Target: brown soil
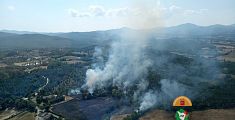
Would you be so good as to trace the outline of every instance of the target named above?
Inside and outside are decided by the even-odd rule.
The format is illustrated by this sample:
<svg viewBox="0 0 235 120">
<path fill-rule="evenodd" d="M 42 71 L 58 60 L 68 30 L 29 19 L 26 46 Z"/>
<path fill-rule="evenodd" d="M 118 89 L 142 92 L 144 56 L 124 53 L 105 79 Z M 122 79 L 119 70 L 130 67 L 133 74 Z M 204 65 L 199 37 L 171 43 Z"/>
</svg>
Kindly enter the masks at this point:
<svg viewBox="0 0 235 120">
<path fill-rule="evenodd" d="M 190 120 L 235 120 L 235 108 L 233 109 L 213 109 L 201 111 L 194 111 L 190 113 Z M 175 120 L 174 115 L 175 113 L 168 112 L 161 110 L 155 110 L 145 114 L 144 116 L 139 119 L 141 120 Z"/>
</svg>

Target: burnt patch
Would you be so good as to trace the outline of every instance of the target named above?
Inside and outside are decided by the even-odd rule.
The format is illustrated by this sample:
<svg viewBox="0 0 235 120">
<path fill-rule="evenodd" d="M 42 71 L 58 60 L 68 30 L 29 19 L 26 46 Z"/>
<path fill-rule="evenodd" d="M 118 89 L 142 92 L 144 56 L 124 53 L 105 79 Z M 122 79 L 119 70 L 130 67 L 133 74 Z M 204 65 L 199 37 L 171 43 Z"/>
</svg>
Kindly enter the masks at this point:
<svg viewBox="0 0 235 120">
<path fill-rule="evenodd" d="M 98 97 L 98 98 L 86 100 L 82 100 L 74 99 L 69 101 L 62 104 L 57 105 L 53 107 L 52 111 L 63 116 L 67 119 L 74 120 L 80 119 L 95 120 L 101 120 L 105 118 L 105 117 L 109 117 L 110 114 L 114 111 L 117 106 L 118 101 L 113 98 L 109 97 Z"/>
</svg>

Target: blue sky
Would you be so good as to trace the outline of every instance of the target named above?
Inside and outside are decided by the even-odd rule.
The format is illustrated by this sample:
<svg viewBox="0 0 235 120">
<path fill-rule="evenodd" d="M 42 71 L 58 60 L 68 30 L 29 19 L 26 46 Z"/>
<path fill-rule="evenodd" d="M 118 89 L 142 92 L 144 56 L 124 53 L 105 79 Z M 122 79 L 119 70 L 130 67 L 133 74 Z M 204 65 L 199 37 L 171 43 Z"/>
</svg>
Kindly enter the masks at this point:
<svg viewBox="0 0 235 120">
<path fill-rule="evenodd" d="M 185 23 L 193 23 L 199 25 L 203 25 L 222 24 L 226 25 L 235 23 L 235 0 L 128 0 L 59 0 L 0 0 L 0 29 L 20 30 L 44 32 L 58 32 L 81 31 L 85 31 L 102 30 L 119 28 L 123 27 L 140 28 L 145 27 L 172 26 Z"/>
</svg>

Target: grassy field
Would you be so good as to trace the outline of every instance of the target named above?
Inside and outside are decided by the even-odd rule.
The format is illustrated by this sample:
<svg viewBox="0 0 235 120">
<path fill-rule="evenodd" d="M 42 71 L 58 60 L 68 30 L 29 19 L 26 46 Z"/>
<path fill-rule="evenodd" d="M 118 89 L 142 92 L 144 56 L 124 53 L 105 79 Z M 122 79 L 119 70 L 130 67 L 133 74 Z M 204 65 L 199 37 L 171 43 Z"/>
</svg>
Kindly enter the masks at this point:
<svg viewBox="0 0 235 120">
<path fill-rule="evenodd" d="M 235 118 L 235 109 L 211 109 L 207 110 L 199 111 L 194 111 L 190 113 L 190 120 L 234 120 Z M 176 114 L 172 112 L 168 112 L 161 110 L 155 110 L 146 114 L 142 117 L 141 116 L 140 120 L 175 120 L 174 115 Z"/>
<path fill-rule="evenodd" d="M 35 113 L 27 112 L 23 112 L 14 117 L 8 120 L 35 120 Z"/>
<path fill-rule="evenodd" d="M 0 63 L 0 69 L 2 67 L 6 67 L 8 65 L 6 64 Z"/>
<path fill-rule="evenodd" d="M 9 109 L 9 110 L 0 111 L 0 120 L 2 120 L 10 118 L 10 117 L 15 115 L 19 113 L 20 112 L 13 109 Z"/>
<path fill-rule="evenodd" d="M 221 56 L 217 57 L 218 60 L 225 61 L 235 62 L 235 55 L 227 55 L 225 56 Z"/>
<path fill-rule="evenodd" d="M 109 119 L 112 120 L 122 120 L 128 116 L 129 115 L 131 114 L 125 114 L 123 115 L 114 115 Z"/>
</svg>

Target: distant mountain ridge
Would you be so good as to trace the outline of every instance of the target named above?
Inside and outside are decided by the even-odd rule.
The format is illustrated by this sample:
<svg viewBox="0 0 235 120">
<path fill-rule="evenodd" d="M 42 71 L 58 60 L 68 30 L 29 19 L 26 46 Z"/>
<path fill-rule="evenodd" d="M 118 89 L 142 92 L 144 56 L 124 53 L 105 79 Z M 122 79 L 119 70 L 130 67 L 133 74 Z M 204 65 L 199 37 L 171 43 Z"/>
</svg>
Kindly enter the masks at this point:
<svg viewBox="0 0 235 120">
<path fill-rule="evenodd" d="M 227 34 L 225 35 L 230 34 L 234 34 L 235 32 L 235 28 L 234 24 L 230 25 L 221 25 L 217 24 L 208 26 L 199 26 L 194 24 L 188 23 L 184 24 L 182 24 L 177 26 L 169 27 L 165 29 L 165 34 L 169 34 L 186 35 L 212 35 Z"/>
<path fill-rule="evenodd" d="M 62 36 L 68 33 L 74 34 L 75 33 L 83 34 L 92 33 L 99 33 L 113 31 L 127 30 L 131 30 L 133 29 L 126 27 L 125 27 L 118 29 L 102 30 L 93 31 L 81 32 L 37 32 L 25 31 L 9 30 L 0 30 L 0 32 L 8 33 L 19 34 L 38 34 L 55 35 L 62 35 Z M 188 29 L 205 28 L 210 28 L 214 27 L 214 28 L 218 27 L 216 28 L 229 27 L 235 27 L 235 24 L 227 25 L 216 24 L 207 26 L 202 26 L 190 23 L 184 23 L 186 24 L 175 25 L 177 26 L 166 27 L 162 28 L 167 30 L 170 29 L 176 29 L 174 28 L 181 29 Z"/>
<path fill-rule="evenodd" d="M 124 31 L 135 31 L 135 30 L 128 28 L 123 28 L 119 29 L 115 29 L 103 31 L 81 32 L 54 33 L 36 33 L 34 32 L 22 31 L 6 30 L 0 31 L 0 48 L 66 48 L 77 48 L 84 47 L 92 45 L 104 45 L 109 43 L 114 40 L 119 39 L 119 34 Z M 235 40 L 235 24 L 229 25 L 220 25 L 200 26 L 194 24 L 189 23 L 183 24 L 176 26 L 164 28 L 160 28 L 163 30 L 159 30 L 159 28 L 153 29 L 151 29 L 152 34 L 155 36 L 161 35 L 166 36 L 169 38 L 174 37 L 195 37 L 212 36 L 216 37 L 217 36 L 223 36 L 227 38 Z"/>
<path fill-rule="evenodd" d="M 54 36 L 49 36 L 41 34 L 23 34 L 21 35 L 14 35 L 2 37 L 0 37 L 0 48 L 48 48 L 67 47 L 71 47 L 72 41 L 68 39 L 64 38 L 62 38 Z"/>
<path fill-rule="evenodd" d="M 12 33 L 0 32 L 0 37 L 5 37 L 14 35 L 16 35 Z"/>
<path fill-rule="evenodd" d="M 15 34 L 36 34 L 40 32 L 34 32 L 24 31 L 10 30 L 0 30 L 0 32 L 10 33 Z"/>
</svg>

